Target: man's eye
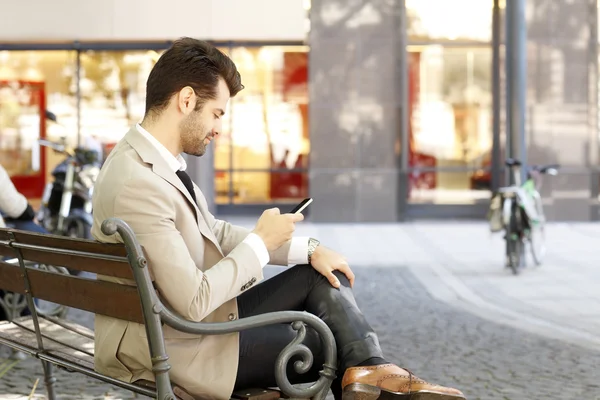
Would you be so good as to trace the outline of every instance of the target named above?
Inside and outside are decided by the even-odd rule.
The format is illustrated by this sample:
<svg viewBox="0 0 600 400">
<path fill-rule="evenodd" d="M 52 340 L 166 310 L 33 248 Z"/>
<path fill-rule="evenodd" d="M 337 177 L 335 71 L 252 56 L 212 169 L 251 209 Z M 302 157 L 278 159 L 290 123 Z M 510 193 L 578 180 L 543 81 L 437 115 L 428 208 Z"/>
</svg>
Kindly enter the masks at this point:
<svg viewBox="0 0 600 400">
<path fill-rule="evenodd" d="M 215 119 L 220 119 L 220 116 L 216 114 L 214 114 Z"/>
</svg>

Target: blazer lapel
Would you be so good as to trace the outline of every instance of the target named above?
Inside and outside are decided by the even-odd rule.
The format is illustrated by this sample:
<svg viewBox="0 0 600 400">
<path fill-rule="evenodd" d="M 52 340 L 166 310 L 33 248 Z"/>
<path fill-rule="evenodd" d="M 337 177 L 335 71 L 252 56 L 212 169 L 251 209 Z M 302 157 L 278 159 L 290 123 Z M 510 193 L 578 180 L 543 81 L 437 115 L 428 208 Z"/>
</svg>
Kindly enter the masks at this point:
<svg viewBox="0 0 600 400">
<path fill-rule="evenodd" d="M 125 138 L 130 145 L 135 149 L 144 162 L 152 165 L 153 172 L 168 182 L 179 190 L 183 194 L 194 210 L 197 224 L 202 235 L 214 244 L 222 256 L 221 248 L 216 237 L 206 222 L 206 218 L 195 201 L 194 201 L 186 187 L 176 174 L 170 167 L 155 147 L 139 133 L 135 126 L 126 134 Z"/>
</svg>

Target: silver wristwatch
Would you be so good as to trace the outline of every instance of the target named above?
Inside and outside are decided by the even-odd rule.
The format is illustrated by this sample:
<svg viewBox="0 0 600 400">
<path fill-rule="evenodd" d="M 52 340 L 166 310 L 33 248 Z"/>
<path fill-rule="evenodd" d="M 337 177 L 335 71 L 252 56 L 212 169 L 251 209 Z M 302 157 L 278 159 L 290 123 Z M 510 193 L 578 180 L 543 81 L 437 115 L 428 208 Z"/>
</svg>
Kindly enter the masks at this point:
<svg viewBox="0 0 600 400">
<path fill-rule="evenodd" d="M 309 238 L 308 245 L 308 262 L 310 265 L 312 256 L 317 247 L 320 243 L 321 242 L 316 239 L 312 238 Z"/>
</svg>

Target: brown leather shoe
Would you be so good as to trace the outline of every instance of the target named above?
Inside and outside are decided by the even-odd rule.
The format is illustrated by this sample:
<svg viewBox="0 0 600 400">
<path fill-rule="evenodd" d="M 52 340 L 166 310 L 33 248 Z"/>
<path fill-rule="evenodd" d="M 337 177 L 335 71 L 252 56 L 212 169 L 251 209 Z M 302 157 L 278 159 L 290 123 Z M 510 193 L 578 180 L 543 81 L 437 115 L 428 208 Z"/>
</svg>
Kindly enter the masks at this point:
<svg viewBox="0 0 600 400">
<path fill-rule="evenodd" d="M 382 399 L 396 400 L 400 399 L 411 400 L 458 400 L 465 399 L 464 394 L 458 390 L 428 383 L 415 376 L 410 372 L 393 364 L 385 364 L 372 366 L 347 368 L 342 380 L 343 400 L 369 400 Z"/>
</svg>

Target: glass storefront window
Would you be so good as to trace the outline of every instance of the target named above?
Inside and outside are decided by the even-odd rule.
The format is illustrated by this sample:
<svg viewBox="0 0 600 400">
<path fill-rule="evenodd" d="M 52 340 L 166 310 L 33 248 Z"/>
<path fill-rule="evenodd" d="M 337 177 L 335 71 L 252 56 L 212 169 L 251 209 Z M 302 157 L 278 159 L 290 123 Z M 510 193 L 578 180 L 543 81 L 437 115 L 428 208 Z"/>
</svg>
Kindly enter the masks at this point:
<svg viewBox="0 0 600 400">
<path fill-rule="evenodd" d="M 76 141 L 77 133 L 76 110 L 76 81 L 75 74 L 77 53 L 73 51 L 0 51 L 0 146 L 2 150 L 0 161 L 12 177 L 18 190 L 29 196 L 35 197 L 41 194 L 40 189 L 49 177 L 51 169 L 46 167 L 46 176 L 41 176 L 44 166 L 39 164 L 45 161 L 42 155 L 46 153 L 48 166 L 55 165 L 59 157 L 54 152 L 41 149 L 37 142 L 45 127 L 46 138 L 57 141 L 62 137 Z M 57 116 L 58 123 L 41 120 L 47 109 Z"/>
<path fill-rule="evenodd" d="M 141 121 L 143 117 L 145 108 L 145 95 L 146 81 L 151 69 L 162 53 L 154 50 L 140 51 L 93 51 L 89 50 L 81 53 L 81 143 L 90 147 L 114 143 L 121 139 L 131 126 Z"/>
<path fill-rule="evenodd" d="M 76 61 L 77 55 L 75 51 L 5 51 L 0 53 L 0 80 L 19 80 L 33 82 L 43 82 L 45 87 L 47 109 L 57 116 L 59 124 L 49 124 L 47 128 L 48 139 L 56 140 L 63 136 L 76 140 L 77 130 L 76 111 Z"/>
<path fill-rule="evenodd" d="M 491 65 L 491 51 L 488 47 L 448 48 L 436 45 L 410 46 L 409 51 L 409 69 L 410 135 L 409 164 L 411 168 L 411 187 L 430 190 L 434 190 L 448 180 L 439 179 L 446 172 L 434 172 L 433 169 L 455 171 L 449 175 L 452 183 L 447 185 L 458 198 L 462 196 L 457 190 L 469 191 L 482 188 L 481 185 L 471 185 L 468 179 L 460 179 L 457 170 L 464 170 L 463 177 L 475 174 L 488 174 L 492 144 L 491 124 L 492 120 Z"/>
<path fill-rule="evenodd" d="M 409 68 L 412 136 L 411 144 L 415 152 L 436 158 L 438 167 L 451 166 L 480 167 L 484 157 L 491 149 L 491 104 L 492 100 L 491 85 L 491 50 L 487 48 L 446 48 L 435 45 L 410 48 L 410 64 Z"/>
<path fill-rule="evenodd" d="M 245 89 L 229 102 L 222 133 L 214 144 L 217 203 L 236 203 L 293 202 L 306 196 L 308 191 L 307 173 L 309 148 L 308 119 L 308 46 L 282 46 L 220 48 L 234 60 L 241 74 Z M 79 88 L 77 84 L 77 51 L 12 51 L 0 52 L 0 80 L 27 79 L 45 84 L 47 109 L 57 116 L 58 122 L 47 124 L 47 137 L 55 142 L 65 138 L 69 145 L 79 144 L 106 154 L 133 124 L 142 121 L 145 107 L 145 85 L 149 72 L 163 52 L 153 50 L 111 51 L 84 50 L 80 52 Z M 49 157 L 47 164 L 48 173 L 60 161 L 60 156 L 46 151 Z M 5 113 L 0 119 L 8 120 L 8 106 L 4 106 Z M 19 164 L 10 162 L 10 168 L 17 168 Z"/>
<path fill-rule="evenodd" d="M 434 170 L 434 171 L 423 172 L 413 171 L 409 178 L 411 182 L 409 196 L 409 202 L 414 203 L 443 204 L 472 204 L 478 202 L 489 202 L 490 197 L 489 184 L 489 177 L 474 171 L 453 172 L 453 171 Z"/>
<path fill-rule="evenodd" d="M 303 46 L 267 46 L 263 47 L 234 47 L 230 49 L 230 56 L 240 72 L 245 89 L 230 101 L 223 125 L 223 131 L 216 143 L 215 152 L 217 203 L 229 203 L 229 192 L 234 203 L 260 203 L 276 201 L 293 201 L 304 196 L 307 191 L 306 173 L 309 148 L 308 125 L 308 97 L 307 80 L 308 48 Z"/>
<path fill-rule="evenodd" d="M 143 119 L 145 108 L 145 98 L 146 82 L 152 68 L 165 50 L 113 51 L 95 51 L 89 50 L 81 53 L 81 140 L 83 145 L 92 146 L 110 147 L 115 143 L 120 140 L 131 127 Z M 227 49 L 219 49 L 227 54 Z"/>
<path fill-rule="evenodd" d="M 20 80 L 0 80 L 0 161 L 10 176 L 33 176 L 41 170 L 40 161 L 40 146 L 35 142 L 42 136 L 41 119 L 44 115 L 43 104 L 43 84 L 39 82 L 32 82 Z"/>
<path fill-rule="evenodd" d="M 491 31 L 493 0 L 406 0 L 408 27 L 408 35 L 411 40 L 452 40 L 491 41 Z"/>
</svg>

